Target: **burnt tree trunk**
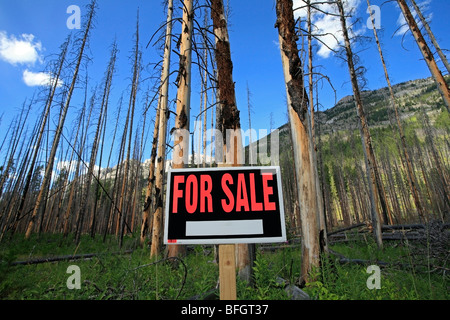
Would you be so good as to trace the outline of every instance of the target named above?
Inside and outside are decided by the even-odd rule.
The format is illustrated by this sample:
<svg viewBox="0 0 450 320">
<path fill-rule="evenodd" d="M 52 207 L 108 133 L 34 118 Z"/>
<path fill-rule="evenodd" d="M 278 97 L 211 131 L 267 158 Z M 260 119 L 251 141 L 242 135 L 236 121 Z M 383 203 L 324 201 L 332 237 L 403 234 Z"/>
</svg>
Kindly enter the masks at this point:
<svg viewBox="0 0 450 320">
<path fill-rule="evenodd" d="M 169 112 L 168 100 L 170 59 L 171 48 L 172 28 L 173 0 L 169 0 L 168 7 L 164 54 L 163 67 L 161 75 L 160 100 L 160 113 L 159 126 L 158 143 L 157 162 L 155 178 L 155 210 L 153 215 L 152 230 L 152 239 L 150 256 L 155 257 L 159 255 L 161 250 L 162 228 L 163 184 L 164 180 L 165 164 L 166 137 L 167 123 Z"/>
<path fill-rule="evenodd" d="M 217 69 L 217 84 L 220 109 L 220 113 L 217 114 L 218 122 L 217 126 L 223 135 L 223 153 L 225 156 L 224 166 L 237 166 L 243 163 L 243 151 L 241 135 L 240 115 L 236 103 L 235 87 L 232 74 L 233 70 L 227 23 L 222 0 L 211 0 L 211 15 L 213 23 L 213 30 L 215 37 L 215 57 Z M 236 263 L 240 278 L 250 282 L 252 278 L 252 268 L 254 257 L 254 245 L 248 244 L 238 244 L 236 247 Z M 216 162 L 221 162 L 219 158 Z"/>
<path fill-rule="evenodd" d="M 300 218 L 302 238 L 302 260 L 300 283 L 304 284 L 313 280 L 311 274 L 313 268 L 319 267 L 320 261 L 320 249 L 318 211 L 318 197 L 316 185 L 316 165 L 314 161 L 310 114 L 308 112 L 309 103 L 302 76 L 302 66 L 296 41 L 295 22 L 293 12 L 293 0 L 277 0 L 276 7 L 277 21 L 275 27 L 278 28 L 280 48 L 287 95 L 289 120 L 291 128 L 292 141 L 294 152 L 295 169 L 297 180 L 297 190 L 300 206 Z"/>
<path fill-rule="evenodd" d="M 193 22 L 194 17 L 193 4 L 193 0 L 184 0 L 183 11 L 182 33 L 181 35 L 179 71 L 177 81 L 178 90 L 177 91 L 177 106 L 175 124 L 175 129 L 189 132 L 190 122 L 191 78 L 192 52 Z M 183 168 L 188 164 L 189 148 L 189 137 L 182 134 L 178 135 L 174 138 L 173 163 L 173 169 Z M 185 247 L 177 244 L 168 245 L 168 257 L 174 257 L 185 254 Z"/>
<path fill-rule="evenodd" d="M 155 162 L 157 153 L 158 135 L 159 130 L 160 108 L 160 103 L 161 99 L 159 99 L 158 105 L 156 113 L 155 120 L 153 136 L 151 153 L 149 169 L 149 176 L 148 174 L 146 193 L 143 211 L 142 216 L 142 221 L 140 233 L 140 246 L 144 247 L 147 234 L 151 227 L 151 217 L 152 197 L 152 193 L 155 180 Z"/>
</svg>

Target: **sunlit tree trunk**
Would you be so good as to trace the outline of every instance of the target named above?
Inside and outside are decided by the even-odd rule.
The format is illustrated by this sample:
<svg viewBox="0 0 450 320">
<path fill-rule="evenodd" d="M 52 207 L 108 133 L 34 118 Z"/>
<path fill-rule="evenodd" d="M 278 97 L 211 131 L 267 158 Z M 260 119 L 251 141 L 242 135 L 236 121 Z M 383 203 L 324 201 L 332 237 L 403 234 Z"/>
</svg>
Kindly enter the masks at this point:
<svg viewBox="0 0 450 320">
<path fill-rule="evenodd" d="M 307 0 L 307 13 L 308 35 L 308 70 L 309 92 L 310 109 L 311 119 L 311 129 L 313 148 L 312 152 L 313 154 L 313 164 L 315 172 L 316 184 L 317 201 L 318 201 L 317 205 L 318 209 L 317 213 L 319 226 L 319 230 L 321 245 L 321 250 L 327 250 L 327 243 L 326 220 L 324 208 L 322 189 L 321 189 L 318 171 L 317 160 L 317 147 L 315 139 L 316 134 L 315 132 L 314 107 L 313 90 L 314 86 L 313 79 L 313 61 L 312 38 L 312 8 L 311 1 Z"/>
<path fill-rule="evenodd" d="M 450 72 L 450 65 L 447 58 L 443 52 L 436 39 L 428 23 L 422 13 L 420 9 L 415 0 L 411 0 L 412 5 L 413 4 L 414 8 L 420 19 L 432 42 L 434 47 L 435 47 L 437 52 L 443 63 L 449 74 Z"/>
<path fill-rule="evenodd" d="M 294 155 L 294 162 L 297 180 L 297 191 L 300 204 L 300 217 L 302 240 L 301 278 L 300 282 L 304 284 L 313 280 L 311 272 L 314 268 L 318 268 L 320 263 L 320 251 L 318 209 L 318 197 L 316 185 L 316 166 L 313 162 L 313 146 L 310 115 L 308 112 L 309 102 L 302 78 L 302 66 L 296 41 L 295 24 L 292 0 L 276 0 L 276 7 L 277 20 L 276 25 L 278 29 L 280 49 L 287 95 L 288 109 Z"/>
<path fill-rule="evenodd" d="M 175 128 L 179 130 L 185 130 L 189 131 L 190 117 L 191 76 L 192 54 L 193 18 L 194 20 L 193 4 L 193 0 L 184 0 L 182 30 L 180 48 L 180 66 L 177 83 L 178 87 L 177 96 L 177 106 L 175 124 Z M 182 135 L 177 135 L 174 142 L 173 159 L 173 169 L 183 168 L 188 164 L 189 146 L 189 139 Z M 185 247 L 177 244 L 168 245 L 168 257 L 174 257 L 185 253 Z M 199 132 L 202 132 L 200 127 Z M 202 151 L 198 150 L 199 154 Z"/>
</svg>

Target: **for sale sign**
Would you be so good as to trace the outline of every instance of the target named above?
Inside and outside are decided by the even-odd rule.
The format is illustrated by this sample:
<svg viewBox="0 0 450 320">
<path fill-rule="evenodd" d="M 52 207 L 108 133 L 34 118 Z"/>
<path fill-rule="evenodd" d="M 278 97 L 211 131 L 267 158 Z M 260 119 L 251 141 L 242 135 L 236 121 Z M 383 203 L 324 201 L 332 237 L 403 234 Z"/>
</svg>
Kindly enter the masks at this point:
<svg viewBox="0 0 450 320">
<path fill-rule="evenodd" d="M 286 236 L 280 173 L 280 167 L 229 167 L 225 168 L 173 169 L 168 174 L 165 220 L 164 244 L 213 244 L 282 242 L 286 240 Z"/>
</svg>

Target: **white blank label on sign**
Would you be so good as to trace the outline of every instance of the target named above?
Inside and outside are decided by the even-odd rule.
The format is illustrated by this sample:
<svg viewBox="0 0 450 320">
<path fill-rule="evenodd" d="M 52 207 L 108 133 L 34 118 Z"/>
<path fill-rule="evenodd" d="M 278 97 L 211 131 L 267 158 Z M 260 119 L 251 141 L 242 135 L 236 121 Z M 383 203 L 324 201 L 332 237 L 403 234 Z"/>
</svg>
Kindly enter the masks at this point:
<svg viewBox="0 0 450 320">
<path fill-rule="evenodd" d="M 252 235 L 263 234 L 263 220 L 224 220 L 222 221 L 190 221 L 186 222 L 186 236 L 201 236 L 224 235 Z"/>
</svg>

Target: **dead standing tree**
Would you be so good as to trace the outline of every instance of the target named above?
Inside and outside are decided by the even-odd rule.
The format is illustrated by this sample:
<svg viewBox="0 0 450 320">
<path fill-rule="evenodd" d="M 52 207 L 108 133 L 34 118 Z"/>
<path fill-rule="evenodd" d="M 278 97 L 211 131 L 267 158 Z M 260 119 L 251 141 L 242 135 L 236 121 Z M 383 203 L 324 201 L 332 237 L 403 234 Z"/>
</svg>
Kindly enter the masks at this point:
<svg viewBox="0 0 450 320">
<path fill-rule="evenodd" d="M 160 107 L 158 140 L 157 161 L 155 180 L 155 210 L 153 216 L 152 228 L 151 257 L 157 257 L 160 253 L 161 249 L 162 229 L 163 183 L 164 179 L 165 165 L 166 135 L 167 125 L 167 121 L 169 113 L 168 101 L 169 83 L 170 55 L 171 51 L 172 31 L 173 0 L 168 0 L 168 6 L 164 52 L 163 66 L 161 76 L 160 96 L 159 109 Z M 148 197 L 149 193 L 149 189 L 153 186 L 148 186 L 147 191 L 146 210 L 151 210 Z"/>
<path fill-rule="evenodd" d="M 342 0 L 338 0 L 336 3 L 339 11 L 342 29 L 345 45 L 346 58 L 349 70 L 354 96 L 355 105 L 357 110 L 357 114 L 359 119 L 359 126 L 363 148 L 369 187 L 369 195 L 371 207 L 371 214 L 373 231 L 378 247 L 382 249 L 381 227 L 378 203 L 378 193 L 375 191 L 378 190 L 377 178 L 378 174 L 374 151 L 372 145 L 372 141 L 363 105 L 353 58 L 353 53 L 351 47 L 350 39 L 347 27 L 346 17 Z"/>
<path fill-rule="evenodd" d="M 183 168 L 188 164 L 189 148 L 189 136 L 177 134 L 177 132 L 189 132 L 190 120 L 191 81 L 192 51 L 193 25 L 194 16 L 193 5 L 193 0 L 184 0 L 182 28 L 180 47 L 179 66 L 177 81 L 178 90 L 177 91 L 175 129 L 176 129 L 174 142 L 173 155 L 173 169 Z M 176 244 L 168 245 L 168 257 L 175 257 L 184 254 L 186 248 Z"/>
<path fill-rule="evenodd" d="M 313 147 L 312 151 L 313 155 L 313 161 L 315 173 L 316 183 L 316 192 L 318 196 L 317 200 L 318 204 L 317 217 L 319 225 L 319 232 L 322 243 L 321 245 L 321 249 L 327 250 L 326 221 L 322 190 L 320 184 L 317 162 L 317 147 L 315 139 L 315 130 L 314 111 L 313 86 L 314 88 L 313 79 L 314 72 L 313 63 L 313 57 L 312 40 L 313 36 L 312 31 L 312 7 L 311 0 L 306 0 L 307 8 L 307 14 L 308 46 L 308 76 L 309 96 L 310 104 L 311 126 L 311 135 Z"/>
<path fill-rule="evenodd" d="M 449 74 L 450 72 L 450 65 L 447 58 L 443 52 L 434 35 L 426 19 L 420 9 L 415 0 L 411 0 L 411 2 L 424 27 L 428 34 L 431 41 L 443 63 Z"/>
<path fill-rule="evenodd" d="M 402 150 L 405 159 L 408 179 L 409 184 L 412 195 L 419 215 L 422 219 L 426 220 L 419 192 L 417 180 L 415 176 L 407 146 L 406 139 L 403 128 L 400 118 L 396 102 L 394 93 L 387 68 L 379 39 L 377 30 L 375 24 L 374 18 L 372 14 L 372 10 L 368 10 L 370 11 L 370 16 L 373 28 L 374 35 L 379 53 L 389 91 L 391 107 L 393 108 L 397 126 L 397 129 L 399 133 L 401 142 Z M 371 1 L 367 0 L 367 4 L 370 9 L 370 2 Z"/>
<path fill-rule="evenodd" d="M 145 245 L 146 237 L 148 232 L 152 226 L 150 212 L 151 212 L 152 198 L 152 193 L 155 180 L 155 162 L 157 153 L 158 135 L 159 130 L 160 108 L 160 98 L 159 100 L 155 118 L 154 129 L 152 143 L 151 155 L 150 159 L 149 172 L 147 183 L 146 193 L 143 211 L 142 216 L 142 221 L 140 233 L 140 244 L 142 247 Z"/>
<path fill-rule="evenodd" d="M 51 87 L 47 101 L 43 113 L 43 117 L 40 129 L 35 144 L 31 161 L 26 178 L 25 183 L 20 200 L 19 206 L 15 216 L 14 223 L 12 227 L 12 234 L 14 233 L 18 222 L 22 217 L 23 212 L 26 200 L 30 187 L 33 175 L 41 144 L 50 112 L 51 105 L 52 105 L 55 94 L 57 88 L 60 83 L 60 78 L 63 68 L 70 41 L 70 37 L 69 36 L 63 45 L 62 44 L 62 49 L 58 59 L 59 63 L 57 69 L 56 76 L 52 80 Z"/>
<path fill-rule="evenodd" d="M 134 115 L 137 92 L 138 91 L 141 65 L 141 53 L 139 47 L 139 12 L 136 25 L 135 42 L 133 62 L 133 75 L 129 103 L 129 121 L 128 142 L 124 172 L 124 176 L 122 182 L 121 192 L 119 204 L 120 213 L 119 230 L 118 234 L 120 247 L 122 244 L 123 236 L 126 222 L 128 207 L 126 203 L 131 202 L 129 196 L 133 193 L 127 189 L 129 189 L 129 185 L 131 154 L 132 137 L 133 131 Z M 128 121 L 125 126 L 124 137 L 128 126 Z"/>
<path fill-rule="evenodd" d="M 309 103 L 302 76 L 302 66 L 296 41 L 295 24 L 292 0 L 277 0 L 276 7 L 277 21 L 275 27 L 278 27 L 280 49 L 287 95 L 289 119 L 293 144 L 295 166 L 297 181 L 297 191 L 300 204 L 300 218 L 302 237 L 302 261 L 300 282 L 303 284 L 312 281 L 311 274 L 312 269 L 320 266 L 320 250 L 319 229 L 317 213 L 319 208 L 315 174 L 316 173 L 313 155 L 313 146 L 310 117 L 308 111 Z"/>
<path fill-rule="evenodd" d="M 443 99 L 446 106 L 448 112 L 450 112 L 450 89 L 437 65 L 433 55 L 420 30 L 405 0 L 396 0 L 400 8 L 420 50 L 435 81 L 438 89 Z"/>
<path fill-rule="evenodd" d="M 240 115 L 236 103 L 235 86 L 232 73 L 233 69 L 227 23 L 226 17 L 222 0 L 211 0 L 211 15 L 213 23 L 213 30 L 215 37 L 215 58 L 217 69 L 217 86 L 220 108 L 220 113 L 217 114 L 218 120 L 217 126 L 223 134 L 223 154 L 225 157 L 224 166 L 237 166 L 243 163 L 243 150 L 241 134 Z M 247 244 L 238 244 L 236 247 L 236 264 L 241 278 L 250 281 L 251 277 L 253 260 L 252 246 Z M 225 245 L 221 250 L 224 248 L 232 248 Z M 216 159 L 217 162 L 221 162 L 221 159 Z"/>
<path fill-rule="evenodd" d="M 54 138 L 49 158 L 49 162 L 47 164 L 43 180 L 35 206 L 25 234 L 25 238 L 28 239 L 31 235 L 35 221 L 37 217 L 42 205 L 46 200 L 46 195 L 52 174 L 55 157 L 58 147 L 67 113 L 78 78 L 79 70 L 83 58 L 84 50 L 86 47 L 89 37 L 94 16 L 95 15 L 96 1 L 94 0 L 89 4 L 89 11 L 86 24 L 83 35 L 81 46 L 78 53 L 76 65 L 70 87 L 68 93 Z"/>
<path fill-rule="evenodd" d="M 79 243 L 81 235 L 83 231 L 83 222 L 88 212 L 89 202 L 91 191 L 91 183 L 93 179 L 95 163 L 97 158 L 97 154 L 99 149 L 100 137 L 102 133 L 102 124 L 107 114 L 107 106 L 116 62 L 117 48 L 115 42 L 111 51 L 111 56 L 108 64 L 103 87 L 102 100 L 100 108 L 100 113 L 97 120 L 96 132 L 94 138 L 93 146 L 92 146 L 90 159 L 85 184 L 84 194 L 81 199 L 80 210 L 78 217 L 75 242 Z M 95 217 L 92 213 L 92 224 L 95 224 Z M 90 235 L 93 236 L 93 231 Z"/>
</svg>

